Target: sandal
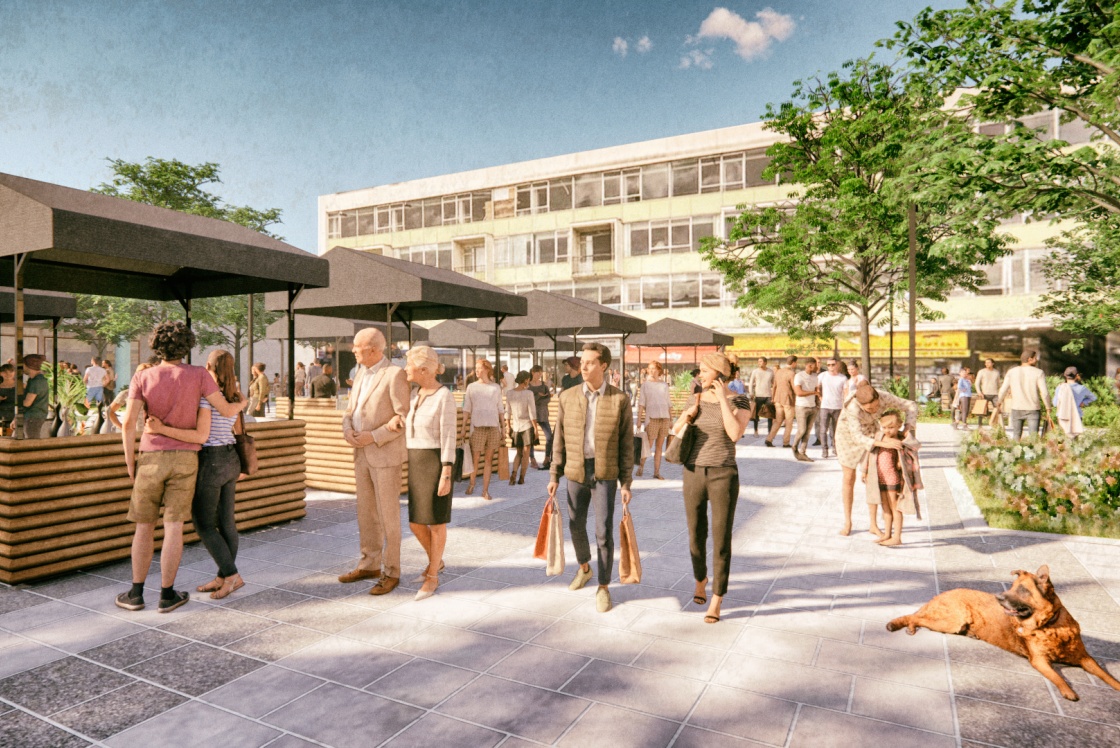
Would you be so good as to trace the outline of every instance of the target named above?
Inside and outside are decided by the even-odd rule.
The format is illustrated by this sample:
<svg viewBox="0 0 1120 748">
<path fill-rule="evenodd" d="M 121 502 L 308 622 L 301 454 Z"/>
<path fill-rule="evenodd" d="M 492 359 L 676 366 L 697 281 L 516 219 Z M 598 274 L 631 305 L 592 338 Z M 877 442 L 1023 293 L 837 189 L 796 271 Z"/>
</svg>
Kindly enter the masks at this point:
<svg viewBox="0 0 1120 748">
<path fill-rule="evenodd" d="M 473 480 L 472 480 L 469 485 L 465 493 L 467 495 L 472 495 L 475 488 L 475 484 Z"/>
<path fill-rule="evenodd" d="M 710 624 L 718 623 L 720 621 L 720 617 L 716 615 L 705 615 L 704 620 L 705 623 Z"/>
<path fill-rule="evenodd" d="M 492 498 L 487 492 L 483 492 L 482 497 L 483 499 L 488 501 L 492 500 Z"/>
<path fill-rule="evenodd" d="M 216 577 L 206 584 L 200 585 L 195 589 L 199 592 L 214 592 L 221 589 L 224 583 L 224 578 L 220 577 Z"/>
<path fill-rule="evenodd" d="M 237 580 L 224 585 L 219 589 L 210 594 L 211 599 L 223 599 L 243 587 L 245 583 L 242 579 L 238 578 Z"/>
<path fill-rule="evenodd" d="M 706 603 L 707 599 L 706 594 L 694 594 L 692 600 L 694 604 L 698 605 L 702 605 Z M 707 584 L 707 578 L 704 581 L 705 589 Z"/>
</svg>

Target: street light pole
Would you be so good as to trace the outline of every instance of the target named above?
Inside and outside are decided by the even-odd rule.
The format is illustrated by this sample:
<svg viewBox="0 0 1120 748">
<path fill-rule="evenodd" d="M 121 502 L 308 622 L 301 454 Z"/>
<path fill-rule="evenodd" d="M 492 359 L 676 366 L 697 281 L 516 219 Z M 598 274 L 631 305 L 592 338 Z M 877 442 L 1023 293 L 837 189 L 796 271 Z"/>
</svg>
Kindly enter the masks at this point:
<svg viewBox="0 0 1120 748">
<path fill-rule="evenodd" d="M 909 285 L 909 316 L 908 367 L 909 373 L 908 382 L 910 395 L 912 400 L 917 400 L 916 349 L 916 298 L 917 294 L 916 281 L 916 264 L 917 242 L 916 234 L 917 226 L 916 207 L 913 203 L 909 205 L 908 212 L 909 253 L 908 265 Z"/>
</svg>

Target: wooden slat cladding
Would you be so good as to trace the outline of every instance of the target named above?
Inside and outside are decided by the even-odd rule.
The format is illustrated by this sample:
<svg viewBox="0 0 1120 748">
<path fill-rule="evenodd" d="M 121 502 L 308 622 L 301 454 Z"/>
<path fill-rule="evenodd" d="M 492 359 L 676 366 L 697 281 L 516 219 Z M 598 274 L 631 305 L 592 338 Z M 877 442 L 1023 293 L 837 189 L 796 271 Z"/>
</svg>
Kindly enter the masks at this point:
<svg viewBox="0 0 1120 748">
<path fill-rule="evenodd" d="M 127 520 L 131 484 L 126 474 L 119 434 L 26 441 L 0 439 L 0 581 L 11 583 L 25 582 L 129 557 L 134 525 Z M 240 531 L 305 516 L 305 423 L 285 420 L 248 424 L 248 431 L 255 438 L 261 469 L 237 484 L 235 520 Z M 185 542 L 198 540 L 191 522 L 184 527 Z M 156 546 L 160 548 L 163 532 L 161 523 L 156 529 Z"/>
</svg>

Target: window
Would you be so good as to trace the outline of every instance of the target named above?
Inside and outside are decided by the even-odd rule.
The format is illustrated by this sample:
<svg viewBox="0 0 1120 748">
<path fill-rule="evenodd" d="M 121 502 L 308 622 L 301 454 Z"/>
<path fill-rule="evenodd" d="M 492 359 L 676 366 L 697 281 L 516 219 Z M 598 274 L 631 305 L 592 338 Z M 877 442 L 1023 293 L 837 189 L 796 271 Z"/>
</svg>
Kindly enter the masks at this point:
<svg viewBox="0 0 1120 748">
<path fill-rule="evenodd" d="M 669 279 L 666 277 L 658 278 L 644 278 L 642 281 L 642 300 L 643 308 L 648 309 L 653 309 L 668 308 L 669 304 Z"/>
<path fill-rule="evenodd" d="M 1011 278 L 1010 293 L 1015 294 L 1020 294 L 1026 292 L 1026 274 L 1029 263 L 1029 251 L 1020 251 L 1009 257 L 1011 268 Z"/>
<path fill-rule="evenodd" d="M 1050 284 L 1045 274 L 1044 264 L 1049 254 L 1048 249 L 1033 249 L 1028 251 L 1030 255 L 1029 290 L 1030 293 L 1039 294 L 1047 292 L 1050 288 Z"/>
<path fill-rule="evenodd" d="M 700 165 L 701 193 L 716 192 L 720 190 L 721 179 L 720 174 L 720 161 L 718 157 L 700 159 Z"/>
<path fill-rule="evenodd" d="M 441 202 L 442 204 L 442 225 L 453 225 L 459 223 L 461 219 L 469 216 L 460 216 L 458 209 L 458 203 L 455 197 L 443 197 Z"/>
<path fill-rule="evenodd" d="M 603 204 L 616 204 L 621 202 L 621 172 L 608 172 L 603 174 Z"/>
<path fill-rule="evenodd" d="M 650 253 L 655 254 L 669 252 L 669 226 L 667 221 L 657 221 L 655 222 L 650 222 Z"/>
<path fill-rule="evenodd" d="M 575 298 L 595 303 L 599 303 L 599 286 L 597 285 L 579 285 L 575 286 L 574 293 Z"/>
<path fill-rule="evenodd" d="M 665 198 L 669 193 L 669 183 L 668 164 L 663 163 L 642 167 L 641 172 L 641 199 L 645 200 Z"/>
<path fill-rule="evenodd" d="M 327 232 L 328 238 L 339 238 L 341 235 L 341 215 L 338 213 L 330 213 L 327 218 Z"/>
<path fill-rule="evenodd" d="M 613 259 L 613 250 L 612 233 L 608 231 L 590 235 L 593 261 L 609 261 Z"/>
<path fill-rule="evenodd" d="M 379 206 L 376 211 L 375 222 L 375 233 L 385 233 L 392 230 L 390 222 L 390 210 L 389 206 Z"/>
<path fill-rule="evenodd" d="M 687 252 L 691 250 L 690 227 L 690 219 L 676 219 L 670 222 L 670 252 Z"/>
<path fill-rule="evenodd" d="M 693 275 L 686 276 L 674 276 L 672 279 L 672 307 L 699 307 L 699 280 L 697 276 Z"/>
<path fill-rule="evenodd" d="M 644 256 L 650 254 L 649 231 L 649 224 L 646 222 L 630 224 L 630 256 Z"/>
<path fill-rule="evenodd" d="M 701 289 L 700 306 L 707 307 L 720 306 L 722 298 L 721 289 L 721 279 L 717 276 L 706 276 L 701 278 Z"/>
<path fill-rule="evenodd" d="M 418 229 L 423 227 L 423 214 L 420 202 L 404 203 L 404 208 L 405 228 L 410 230 L 413 229 Z"/>
<path fill-rule="evenodd" d="M 724 190 L 741 189 L 744 185 L 744 164 L 743 153 L 723 156 L 721 160 L 722 172 L 722 184 Z"/>
<path fill-rule="evenodd" d="M 537 235 L 537 262 L 542 263 L 552 263 L 556 262 L 556 245 L 555 236 L 551 234 Z"/>
<path fill-rule="evenodd" d="M 530 264 L 532 262 L 533 244 L 533 235 L 518 235 L 511 238 L 512 246 L 510 265 L 514 266 Z"/>
<path fill-rule="evenodd" d="M 699 163 L 696 159 L 687 161 L 680 161 L 672 163 L 672 196 L 692 195 L 699 193 Z"/>
<path fill-rule="evenodd" d="M 700 240 L 703 238 L 714 236 L 714 217 L 694 217 L 692 220 L 692 251 L 699 251 L 700 247 Z"/>
<path fill-rule="evenodd" d="M 486 219 L 487 207 L 491 201 L 491 193 L 488 191 L 475 192 L 470 195 L 471 209 L 471 221 L 481 221 Z"/>
<path fill-rule="evenodd" d="M 621 283 L 617 282 L 612 284 L 605 284 L 600 287 L 600 298 L 599 303 L 611 306 L 619 306 L 622 302 L 621 296 L 622 292 Z"/>
<path fill-rule="evenodd" d="M 462 264 L 457 270 L 463 273 L 473 273 L 485 271 L 485 246 L 483 243 L 463 244 L 461 248 Z"/>
<path fill-rule="evenodd" d="M 397 255 L 401 259 L 430 266 L 452 269 L 453 244 L 448 243 L 436 245 L 419 245 L 399 249 Z"/>
<path fill-rule="evenodd" d="M 983 124 L 978 127 L 979 134 L 987 136 L 995 136 L 1004 134 L 1006 128 L 1003 123 L 989 123 L 987 124 Z"/>
<path fill-rule="evenodd" d="M 773 184 L 773 180 L 767 180 L 762 177 L 763 172 L 769 164 L 769 159 L 764 152 L 749 152 L 746 157 L 745 162 L 745 185 L 749 187 Z"/>
<path fill-rule="evenodd" d="M 1063 122 L 1060 126 L 1060 138 L 1071 144 L 1080 144 L 1090 142 L 1091 136 L 1094 131 L 1082 119 L 1075 119 L 1069 122 Z"/>
<path fill-rule="evenodd" d="M 572 193 L 573 182 L 572 178 L 563 178 L 549 181 L 549 200 L 550 210 L 554 211 L 563 210 L 568 210 L 572 208 Z"/>
<path fill-rule="evenodd" d="M 525 215 L 545 212 L 549 211 L 549 183 L 544 182 L 518 186 L 516 192 L 516 215 Z"/>
<path fill-rule="evenodd" d="M 499 238 L 494 240 L 494 263 L 495 267 L 506 267 L 511 265 L 511 240 L 508 238 Z"/>
<path fill-rule="evenodd" d="M 371 235 L 375 233 L 375 210 L 372 208 L 366 208 L 356 211 L 357 223 L 357 235 Z"/>
<path fill-rule="evenodd" d="M 641 199 L 641 169 L 631 169 L 623 172 L 624 202 L 635 202 Z"/>
<path fill-rule="evenodd" d="M 642 301 L 642 281 L 640 278 L 625 280 L 626 294 L 626 299 L 625 303 L 627 308 L 639 310 L 643 308 Z"/>
<path fill-rule="evenodd" d="M 575 177 L 575 208 L 598 206 L 602 204 L 602 179 L 600 174 L 586 174 Z"/>
<path fill-rule="evenodd" d="M 437 267 L 450 270 L 453 266 L 453 245 L 449 243 L 438 245 L 437 254 Z"/>
<path fill-rule="evenodd" d="M 341 237 L 352 237 L 356 236 L 356 218 L 354 212 L 343 212 L 341 215 Z"/>
<path fill-rule="evenodd" d="M 442 217 L 442 202 L 440 198 L 432 198 L 422 201 L 423 227 L 436 227 L 442 225 L 441 215 Z"/>
</svg>

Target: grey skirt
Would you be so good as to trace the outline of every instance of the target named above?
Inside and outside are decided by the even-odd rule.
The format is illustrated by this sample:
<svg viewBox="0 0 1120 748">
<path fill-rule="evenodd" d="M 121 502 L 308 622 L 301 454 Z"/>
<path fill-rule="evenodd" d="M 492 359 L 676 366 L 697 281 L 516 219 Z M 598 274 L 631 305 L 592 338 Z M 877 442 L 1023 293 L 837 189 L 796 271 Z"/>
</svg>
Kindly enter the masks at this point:
<svg viewBox="0 0 1120 748">
<path fill-rule="evenodd" d="M 408 514 L 410 523 L 426 525 L 445 524 L 450 523 L 451 513 L 451 493 L 441 496 L 437 495 L 442 468 L 439 449 L 408 449 Z"/>
</svg>

